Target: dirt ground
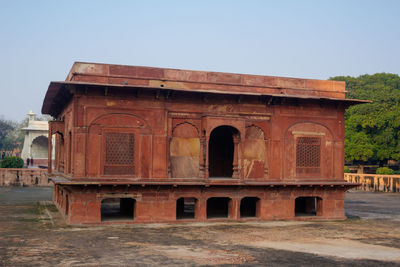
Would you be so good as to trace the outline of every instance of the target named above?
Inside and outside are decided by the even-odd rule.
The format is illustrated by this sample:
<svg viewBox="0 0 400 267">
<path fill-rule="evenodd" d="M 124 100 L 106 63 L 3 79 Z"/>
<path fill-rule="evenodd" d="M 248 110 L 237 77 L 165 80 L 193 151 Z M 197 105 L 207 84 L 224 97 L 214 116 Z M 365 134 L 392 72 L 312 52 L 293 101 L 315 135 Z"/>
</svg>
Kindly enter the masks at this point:
<svg viewBox="0 0 400 267">
<path fill-rule="evenodd" d="M 348 193 L 345 204 L 348 220 L 324 222 L 319 221 L 309 222 L 277 221 L 269 222 L 252 222 L 240 223 L 236 222 L 173 224 L 161 224 L 106 226 L 69 226 L 65 224 L 55 207 L 51 202 L 52 188 L 0 188 L 0 266 L 178 266 L 205 266 L 222 265 L 269 266 L 400 266 L 400 194 L 353 192 Z"/>
</svg>

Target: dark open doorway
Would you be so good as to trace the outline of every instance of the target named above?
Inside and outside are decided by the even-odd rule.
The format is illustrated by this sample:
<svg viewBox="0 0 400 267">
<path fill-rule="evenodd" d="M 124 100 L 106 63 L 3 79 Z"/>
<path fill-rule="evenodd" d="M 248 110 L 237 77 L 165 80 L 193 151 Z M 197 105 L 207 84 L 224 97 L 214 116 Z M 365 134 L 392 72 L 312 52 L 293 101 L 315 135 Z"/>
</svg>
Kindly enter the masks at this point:
<svg viewBox="0 0 400 267">
<path fill-rule="evenodd" d="M 295 215 L 296 217 L 303 216 L 317 216 L 321 215 L 321 211 L 322 199 L 318 197 L 297 197 L 295 201 Z"/>
<path fill-rule="evenodd" d="M 257 211 L 259 203 L 259 198 L 255 197 L 245 197 L 241 200 L 240 207 L 240 217 L 242 218 L 257 217 L 258 215 L 258 211 Z"/>
<path fill-rule="evenodd" d="M 209 143 L 209 177 L 232 177 L 233 173 L 233 168 L 234 154 L 235 148 L 234 146 L 233 135 L 239 133 L 236 129 L 230 126 L 219 126 L 212 131 L 210 136 Z"/>
<path fill-rule="evenodd" d="M 207 219 L 218 218 L 228 218 L 229 214 L 229 208 L 230 198 L 226 197 L 212 197 L 207 200 Z"/>
<path fill-rule="evenodd" d="M 134 218 L 135 203 L 135 199 L 129 198 L 108 198 L 110 199 L 106 199 L 102 200 L 101 205 L 101 219 L 102 221 L 125 220 L 133 220 Z"/>
<path fill-rule="evenodd" d="M 179 219 L 194 219 L 195 217 L 195 212 L 196 198 L 180 198 L 177 200 L 176 213 L 176 218 Z"/>
</svg>

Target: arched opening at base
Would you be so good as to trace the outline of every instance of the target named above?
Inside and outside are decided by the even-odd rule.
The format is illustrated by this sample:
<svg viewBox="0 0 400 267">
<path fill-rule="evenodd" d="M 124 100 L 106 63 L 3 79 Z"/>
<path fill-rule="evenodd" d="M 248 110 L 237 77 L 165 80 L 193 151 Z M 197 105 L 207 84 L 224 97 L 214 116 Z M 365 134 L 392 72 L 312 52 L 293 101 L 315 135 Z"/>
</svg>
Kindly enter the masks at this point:
<svg viewBox="0 0 400 267">
<path fill-rule="evenodd" d="M 240 216 L 241 218 L 245 218 L 258 217 L 259 211 L 258 213 L 259 203 L 259 198 L 255 197 L 245 197 L 241 200 L 240 207 Z"/>
<path fill-rule="evenodd" d="M 228 218 L 229 216 L 229 206 L 231 199 L 227 197 L 212 197 L 207 200 L 207 219 L 218 218 Z"/>
<path fill-rule="evenodd" d="M 180 198 L 177 200 L 176 211 L 176 219 L 194 219 L 195 217 L 195 208 L 197 200 L 196 198 Z"/>
<path fill-rule="evenodd" d="M 309 216 L 320 216 L 322 212 L 322 199 L 319 197 L 297 197 L 295 201 L 295 215 L 296 217 Z"/>
<path fill-rule="evenodd" d="M 136 203 L 135 199 L 129 198 L 108 198 L 110 199 L 106 199 L 102 200 L 101 205 L 101 221 L 127 220 L 134 220 L 135 203 Z"/>
</svg>

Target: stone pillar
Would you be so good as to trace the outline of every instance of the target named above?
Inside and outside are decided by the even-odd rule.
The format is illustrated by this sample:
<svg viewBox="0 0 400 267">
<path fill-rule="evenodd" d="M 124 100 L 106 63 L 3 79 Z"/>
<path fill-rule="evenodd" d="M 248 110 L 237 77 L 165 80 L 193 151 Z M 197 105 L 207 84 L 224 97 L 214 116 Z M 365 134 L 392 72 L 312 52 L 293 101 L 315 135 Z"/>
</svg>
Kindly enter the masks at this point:
<svg viewBox="0 0 400 267">
<path fill-rule="evenodd" d="M 208 144 L 209 136 L 204 136 L 203 152 L 204 164 L 204 176 L 205 180 L 208 180 L 209 178 L 209 165 L 208 148 L 209 150 Z"/>
<path fill-rule="evenodd" d="M 203 178 L 204 180 L 206 173 L 206 165 L 205 160 L 206 162 L 205 152 L 207 148 L 206 141 L 206 137 L 204 136 L 200 136 L 200 147 L 199 164 L 199 178 Z"/>
<path fill-rule="evenodd" d="M 240 137 L 236 136 L 233 136 L 234 147 L 233 164 L 233 171 L 232 178 L 239 178 L 239 174 L 238 157 L 239 149 Z"/>
<path fill-rule="evenodd" d="M 229 208 L 228 206 L 229 212 L 229 219 L 237 220 L 240 219 L 240 200 L 236 198 L 232 198 L 229 203 Z"/>
<path fill-rule="evenodd" d="M 207 219 L 207 198 L 200 197 L 196 202 L 195 217 L 195 219 L 198 221 L 206 221 Z"/>
</svg>

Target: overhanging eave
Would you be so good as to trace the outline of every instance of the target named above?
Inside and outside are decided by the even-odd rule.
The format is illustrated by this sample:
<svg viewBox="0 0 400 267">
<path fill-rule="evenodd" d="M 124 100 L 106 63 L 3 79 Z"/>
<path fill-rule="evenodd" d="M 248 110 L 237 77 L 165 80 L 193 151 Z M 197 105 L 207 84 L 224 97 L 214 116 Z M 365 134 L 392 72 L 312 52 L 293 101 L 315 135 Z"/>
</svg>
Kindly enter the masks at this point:
<svg viewBox="0 0 400 267">
<path fill-rule="evenodd" d="M 88 89 L 97 87 L 117 88 L 129 90 L 139 89 L 158 90 L 165 90 L 186 92 L 195 93 L 200 93 L 245 96 L 265 96 L 277 99 L 291 99 L 314 100 L 318 100 L 345 104 L 347 106 L 365 103 L 369 103 L 372 101 L 364 100 L 322 97 L 317 96 L 299 95 L 277 94 L 268 94 L 257 92 L 244 92 L 220 90 L 198 89 L 192 89 L 163 87 L 136 85 L 122 85 L 114 84 L 92 83 L 68 81 L 55 81 L 50 83 L 43 103 L 42 110 L 42 114 L 48 114 L 54 117 L 57 117 L 65 105 L 72 97 L 72 93 L 67 88 L 67 86 L 74 86 L 78 87 L 82 86 Z"/>
</svg>

